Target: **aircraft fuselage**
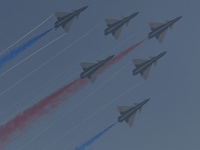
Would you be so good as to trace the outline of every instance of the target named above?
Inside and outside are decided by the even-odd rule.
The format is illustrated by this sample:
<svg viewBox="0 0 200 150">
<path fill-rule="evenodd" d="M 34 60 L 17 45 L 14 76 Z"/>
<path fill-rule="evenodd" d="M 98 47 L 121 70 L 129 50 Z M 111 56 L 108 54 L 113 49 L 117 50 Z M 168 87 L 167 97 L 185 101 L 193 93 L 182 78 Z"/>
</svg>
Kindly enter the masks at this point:
<svg viewBox="0 0 200 150">
<path fill-rule="evenodd" d="M 178 17 L 168 22 L 153 29 L 153 31 L 152 31 L 148 34 L 148 38 L 150 39 L 154 37 L 159 36 L 161 34 L 176 22 L 182 17 Z"/>
</svg>

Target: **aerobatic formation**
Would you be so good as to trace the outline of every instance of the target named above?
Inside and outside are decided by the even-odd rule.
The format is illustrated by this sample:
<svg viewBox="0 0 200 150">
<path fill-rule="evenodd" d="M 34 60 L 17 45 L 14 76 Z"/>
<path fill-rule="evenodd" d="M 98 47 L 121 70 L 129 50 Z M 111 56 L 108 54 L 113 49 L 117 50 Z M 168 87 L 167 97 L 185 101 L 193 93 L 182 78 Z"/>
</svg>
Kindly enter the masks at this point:
<svg viewBox="0 0 200 150">
<path fill-rule="evenodd" d="M 64 102 L 70 99 L 70 97 L 84 87 L 89 83 L 94 83 L 98 75 L 103 72 L 111 66 L 118 62 L 126 56 L 146 40 L 155 37 L 162 44 L 165 35 L 168 28 L 172 28 L 177 21 L 181 19 L 181 16 L 164 23 L 149 23 L 151 31 L 145 39 L 140 41 L 126 49 L 121 51 L 119 54 L 112 55 L 106 58 L 93 63 L 83 62 L 79 64 L 83 70 L 77 78 L 48 96 L 44 98 L 35 104 L 24 110 L 11 119 L 0 126 L 0 147 L 4 147 L 17 137 L 19 137 L 15 134 L 20 135 L 20 133 L 26 129 L 30 128 L 30 124 L 35 123 L 37 119 L 39 119 L 45 115 L 49 114 L 52 110 L 56 108 Z M 54 25 L 54 27 L 37 36 L 15 49 L 11 50 L 5 55 L 0 58 L 0 67 L 7 63 L 44 36 L 53 29 L 63 28 L 65 32 L 69 32 L 72 22 L 75 17 L 78 18 L 80 14 L 88 8 L 88 6 L 85 6 L 72 12 L 54 12 L 57 19 Z M 151 98 L 145 100 L 140 103 L 136 103 L 135 106 L 119 106 L 117 107 L 120 114 L 117 121 L 100 132 L 93 137 L 76 148 L 78 150 L 82 150 L 91 145 L 95 141 L 103 135 L 110 129 L 119 122 L 123 122 L 124 121 L 131 127 L 137 112 L 140 112 L 142 108 Z M 134 59 L 132 60 L 135 66 L 135 69 L 131 71 L 133 76 L 140 74 L 145 81 L 149 74 L 150 69 L 152 65 L 157 63 L 158 60 L 166 54 L 166 51 L 148 59 Z M 135 12 L 129 16 L 125 17 L 121 19 L 104 19 L 107 27 L 104 31 L 104 35 L 112 34 L 117 41 L 121 33 L 123 26 L 128 24 L 131 19 L 137 16 L 139 12 Z"/>
</svg>

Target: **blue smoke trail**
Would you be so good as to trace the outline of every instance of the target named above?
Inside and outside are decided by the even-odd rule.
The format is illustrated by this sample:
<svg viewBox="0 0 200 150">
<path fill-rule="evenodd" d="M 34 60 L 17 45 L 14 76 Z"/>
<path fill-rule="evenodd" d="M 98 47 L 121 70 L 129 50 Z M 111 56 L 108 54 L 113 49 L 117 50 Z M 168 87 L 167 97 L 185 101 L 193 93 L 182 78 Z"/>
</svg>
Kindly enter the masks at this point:
<svg viewBox="0 0 200 150">
<path fill-rule="evenodd" d="M 29 47 L 37 41 L 44 36 L 53 29 L 50 29 L 37 36 L 33 38 L 27 42 L 23 44 L 17 48 L 16 48 L 12 50 L 7 54 L 5 55 L 1 58 L 0 59 L 0 68 L 8 62 L 13 59 Z"/>
<path fill-rule="evenodd" d="M 102 131 L 94 136 L 90 139 L 82 144 L 78 147 L 75 148 L 75 150 L 85 150 L 85 148 L 89 146 L 95 142 L 97 140 L 103 135 L 117 123 L 117 122 L 113 124 Z"/>
</svg>

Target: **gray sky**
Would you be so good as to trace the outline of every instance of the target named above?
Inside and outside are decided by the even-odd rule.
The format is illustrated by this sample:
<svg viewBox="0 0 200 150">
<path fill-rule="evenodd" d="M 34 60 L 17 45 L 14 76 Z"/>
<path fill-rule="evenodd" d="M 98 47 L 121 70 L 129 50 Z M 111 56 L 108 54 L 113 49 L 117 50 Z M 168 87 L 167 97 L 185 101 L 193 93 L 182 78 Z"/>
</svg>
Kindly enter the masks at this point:
<svg viewBox="0 0 200 150">
<path fill-rule="evenodd" d="M 87 5 L 89 6 L 80 16 L 78 20 L 74 20 L 71 28 L 68 34 L 29 59 L 0 78 L 1 85 L 0 92 L 2 92 L 11 86 L 52 57 L 74 42 L 97 25 L 100 24 L 95 30 L 76 43 L 63 53 L 24 80 L 4 94 L 0 95 L 0 122 L 3 124 L 9 118 L 16 115 L 19 110 L 23 111 L 34 103 L 38 102 L 43 98 L 57 90 L 79 76 L 82 70 L 79 64 L 81 61 L 93 62 L 102 57 L 106 57 L 113 54 L 117 54 L 123 50 L 146 38 L 151 29 L 148 26 L 148 22 L 161 22 L 183 16 L 174 26 L 172 30 L 168 30 L 165 38 L 163 44 L 159 44 L 155 38 L 146 41 L 129 55 L 113 66 L 103 74 L 99 76 L 94 84 L 89 84 L 56 109 L 49 114 L 41 118 L 39 122 L 32 124 L 30 129 L 26 130 L 5 147 L 5 150 L 17 149 L 27 150 L 44 150 L 49 145 L 48 150 L 60 150 L 73 149 L 81 144 L 97 133 L 116 121 L 119 114 L 116 107 L 120 105 L 131 105 L 135 102 L 140 102 L 147 98 L 152 98 L 144 107 L 141 113 L 137 115 L 133 127 L 129 128 L 127 124 L 123 122 L 117 125 L 101 138 L 89 147 L 88 150 L 92 149 L 99 150 L 106 149 L 119 150 L 123 149 L 130 150 L 134 149 L 147 150 L 178 150 L 176 149 L 187 150 L 189 149 L 198 150 L 200 146 L 199 142 L 200 134 L 199 128 L 200 124 L 199 117 L 199 92 L 200 82 L 199 57 L 200 53 L 199 30 L 200 24 L 199 19 L 200 9 L 199 11 L 200 2 L 197 0 L 150 0 L 135 1 L 127 0 L 108 0 L 110 1 L 102 0 L 97 1 L 87 0 L 82 1 L 72 0 L 65 1 L 41 0 L 8 0 L 0 2 L 0 15 L 2 19 L 0 31 L 0 38 L 1 40 L 0 51 L 2 51 L 31 30 L 55 12 L 58 11 L 68 12 Z M 158 61 L 157 65 L 152 67 L 149 77 L 145 82 L 141 76 L 132 76 L 132 71 L 135 67 L 132 63 L 132 58 L 146 58 L 156 55 L 164 51 L 168 51 L 166 55 Z M 131 14 L 138 11 L 140 12 L 135 18 L 130 21 L 128 27 L 124 27 L 120 37 L 117 41 L 110 35 L 105 37 L 103 33 L 106 26 L 104 22 L 104 18 L 120 18 Z M 64 33 L 64 29 L 60 28 L 51 32 L 15 59 L 11 61 L 4 67 L 0 71 L 0 75 L 16 64 L 30 55 L 43 46 Z M 53 15 L 47 22 L 15 46 L 26 41 L 50 28 L 54 25 L 56 19 Z M 134 86 L 135 88 L 118 99 L 102 111 L 82 124 L 81 123 L 101 108 Z M 114 77 L 110 79 L 108 79 L 128 63 L 130 63 L 125 69 Z M 86 98 L 89 93 L 90 95 L 86 100 L 75 108 L 71 110 L 77 103 Z M 120 46 L 118 45 L 133 35 L 135 35 Z M 14 107 L 10 108 L 11 104 L 21 101 Z M 117 46 L 119 46 L 111 52 L 105 53 Z M 47 126 L 53 124 L 45 132 L 44 130 Z M 108 81 L 105 85 L 99 88 L 105 81 Z M 72 69 L 69 72 L 63 72 L 68 69 Z M 62 114 L 64 116 L 55 122 Z M 60 83 L 52 87 L 56 82 Z M 50 88 L 47 92 L 44 91 Z M 61 77 L 55 78 L 60 75 Z M 100 88 L 95 92 L 93 91 Z"/>
</svg>

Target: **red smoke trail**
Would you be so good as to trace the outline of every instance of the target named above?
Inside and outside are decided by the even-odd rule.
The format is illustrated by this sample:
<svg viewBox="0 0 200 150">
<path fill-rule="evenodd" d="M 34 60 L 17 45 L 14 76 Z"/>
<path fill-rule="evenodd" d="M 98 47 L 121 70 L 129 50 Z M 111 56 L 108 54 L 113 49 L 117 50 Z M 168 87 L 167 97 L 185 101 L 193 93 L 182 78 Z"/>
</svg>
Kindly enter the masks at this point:
<svg viewBox="0 0 200 150">
<path fill-rule="evenodd" d="M 122 58 L 126 56 L 137 47 L 145 41 L 146 40 L 143 40 L 139 42 L 125 50 L 121 52 L 117 55 L 111 60 L 107 63 L 106 64 L 99 72 L 100 73 L 102 73 L 111 66 L 115 63 L 122 59 Z"/>
<path fill-rule="evenodd" d="M 88 83 L 88 80 L 86 79 L 76 79 L 67 85 L 63 87 L 49 96 L 48 96 L 34 105 L 24 111 L 20 114 L 19 114 L 14 118 L 6 123 L 0 126 L 0 144 L 3 145 L 7 143 L 8 141 L 12 139 L 12 137 L 14 134 L 24 130 L 25 129 L 33 122 L 37 120 L 38 118 L 43 116 L 47 114 L 52 110 L 58 106 L 58 105 L 67 100 L 71 95 L 75 93 Z"/>
<path fill-rule="evenodd" d="M 67 85 L 37 103 L 24 111 L 20 114 L 17 115 L 17 116 L 6 123 L 0 126 L 0 147 L 4 146 L 8 141 L 12 140 L 12 137 L 17 133 L 23 131 L 28 127 L 35 121 L 39 118 L 47 114 L 52 110 L 54 109 L 63 102 L 67 100 L 73 94 L 74 94 L 89 82 L 88 81 L 87 79 L 76 79 Z M 144 40 L 143 40 L 123 51 L 121 53 L 117 55 L 110 61 L 100 70 L 100 73 L 104 72 L 107 69 L 112 65 L 120 60 L 125 56 L 129 54 L 132 50 L 144 42 Z"/>
</svg>

